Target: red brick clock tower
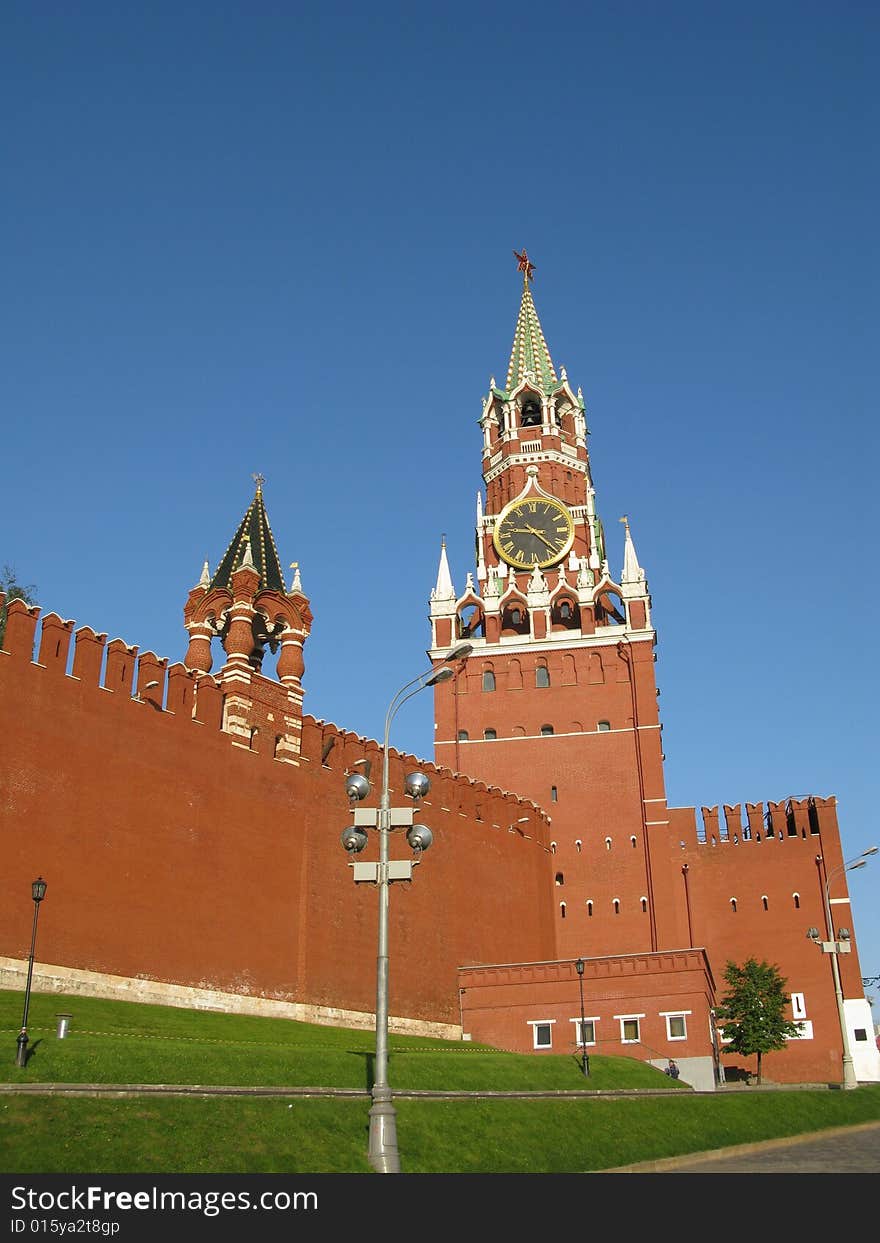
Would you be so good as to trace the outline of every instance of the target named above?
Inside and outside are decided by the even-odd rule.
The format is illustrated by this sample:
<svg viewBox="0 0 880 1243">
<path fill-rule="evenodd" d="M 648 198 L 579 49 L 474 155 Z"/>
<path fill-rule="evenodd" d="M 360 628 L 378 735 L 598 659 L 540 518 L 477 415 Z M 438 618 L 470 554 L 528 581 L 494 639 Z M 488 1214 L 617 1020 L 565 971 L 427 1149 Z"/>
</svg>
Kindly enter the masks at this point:
<svg viewBox="0 0 880 1243">
<path fill-rule="evenodd" d="M 466 638 L 474 648 L 459 678 L 435 686 L 436 762 L 533 799 L 552 815 L 548 883 L 554 890 L 558 954 L 583 957 L 657 950 L 650 838 L 667 824 L 649 595 L 626 519 L 621 577 L 612 578 L 590 470 L 584 398 L 552 360 L 530 292 L 533 267 L 524 251 L 517 258 L 524 276 L 521 302 L 504 388 L 492 379 L 481 417 L 483 493 L 477 494 L 475 574 L 468 573 L 464 592 L 455 592 L 444 545 L 430 607 L 433 658 L 443 657 L 454 643 Z"/>
</svg>

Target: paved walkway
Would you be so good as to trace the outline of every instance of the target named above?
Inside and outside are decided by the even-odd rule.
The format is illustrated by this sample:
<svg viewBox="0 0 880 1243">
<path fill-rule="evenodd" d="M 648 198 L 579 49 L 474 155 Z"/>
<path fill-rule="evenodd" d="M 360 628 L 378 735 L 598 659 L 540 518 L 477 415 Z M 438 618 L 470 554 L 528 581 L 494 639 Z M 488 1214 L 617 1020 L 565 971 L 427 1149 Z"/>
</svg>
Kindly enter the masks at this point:
<svg viewBox="0 0 880 1243">
<path fill-rule="evenodd" d="M 726 1173 L 805 1174 L 880 1173 L 880 1121 L 849 1127 L 831 1129 L 783 1139 L 777 1139 L 682 1157 L 672 1158 L 608 1170 L 602 1173 L 665 1173 L 722 1174 Z"/>
</svg>

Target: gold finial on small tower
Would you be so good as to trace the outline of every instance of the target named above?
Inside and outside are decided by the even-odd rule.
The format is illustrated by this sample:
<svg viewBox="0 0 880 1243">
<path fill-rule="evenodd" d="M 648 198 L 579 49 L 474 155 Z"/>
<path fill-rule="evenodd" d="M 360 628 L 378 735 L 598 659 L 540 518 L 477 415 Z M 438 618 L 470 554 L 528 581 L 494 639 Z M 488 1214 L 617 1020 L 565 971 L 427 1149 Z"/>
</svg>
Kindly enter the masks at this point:
<svg viewBox="0 0 880 1243">
<path fill-rule="evenodd" d="M 257 472 L 252 475 L 252 477 L 256 485 L 258 491 L 261 491 L 262 486 L 265 481 L 265 477 L 261 473 Z"/>
</svg>

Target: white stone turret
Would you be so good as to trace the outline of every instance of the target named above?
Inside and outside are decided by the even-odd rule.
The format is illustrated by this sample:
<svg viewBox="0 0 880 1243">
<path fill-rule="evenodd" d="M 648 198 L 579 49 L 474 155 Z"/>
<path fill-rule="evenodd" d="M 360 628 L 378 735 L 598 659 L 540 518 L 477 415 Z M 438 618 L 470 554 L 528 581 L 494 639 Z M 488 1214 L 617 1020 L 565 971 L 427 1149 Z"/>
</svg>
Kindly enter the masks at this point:
<svg viewBox="0 0 880 1243">
<path fill-rule="evenodd" d="M 437 602 L 455 600 L 456 596 L 447 559 L 445 535 L 441 543 L 441 551 L 436 584 L 431 593 L 431 600 Z"/>
</svg>

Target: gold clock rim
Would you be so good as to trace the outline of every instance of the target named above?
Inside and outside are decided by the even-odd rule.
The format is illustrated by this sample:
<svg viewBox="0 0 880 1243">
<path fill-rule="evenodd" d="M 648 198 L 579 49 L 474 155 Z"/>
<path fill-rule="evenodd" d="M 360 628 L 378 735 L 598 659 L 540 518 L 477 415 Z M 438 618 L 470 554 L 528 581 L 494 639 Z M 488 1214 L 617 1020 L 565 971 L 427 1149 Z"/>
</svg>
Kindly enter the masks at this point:
<svg viewBox="0 0 880 1243">
<path fill-rule="evenodd" d="M 561 561 L 569 552 L 574 542 L 575 532 L 574 520 L 567 506 L 556 498 L 548 496 L 529 496 L 508 502 L 499 515 L 493 530 L 493 544 L 500 559 L 515 569 L 526 570 L 537 568 L 546 568 Z M 568 526 L 568 537 L 559 552 L 545 559 L 532 562 L 527 562 L 508 556 L 499 545 L 498 538 L 499 529 L 510 513 L 524 506 L 534 499 L 540 500 L 553 506 L 563 514 Z"/>
</svg>

